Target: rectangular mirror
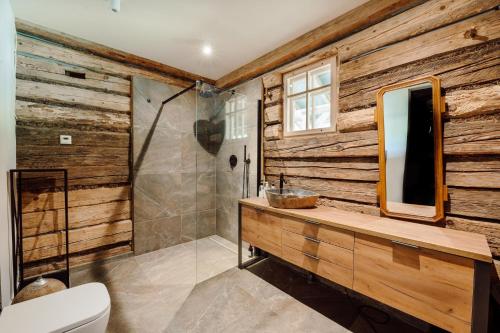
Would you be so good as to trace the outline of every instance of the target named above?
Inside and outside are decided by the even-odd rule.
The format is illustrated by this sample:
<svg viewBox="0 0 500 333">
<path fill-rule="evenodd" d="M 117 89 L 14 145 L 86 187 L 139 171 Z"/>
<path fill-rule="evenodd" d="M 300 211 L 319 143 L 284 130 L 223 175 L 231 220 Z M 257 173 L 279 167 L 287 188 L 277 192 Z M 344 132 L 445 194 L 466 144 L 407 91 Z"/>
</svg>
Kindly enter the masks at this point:
<svg viewBox="0 0 500 333">
<path fill-rule="evenodd" d="M 379 157 L 380 179 L 379 191 L 381 211 L 382 215 L 431 222 L 436 222 L 444 218 L 443 197 L 442 138 L 441 117 L 441 104 L 440 81 L 435 76 L 420 79 L 384 87 L 377 93 L 377 117 L 379 141 Z"/>
</svg>

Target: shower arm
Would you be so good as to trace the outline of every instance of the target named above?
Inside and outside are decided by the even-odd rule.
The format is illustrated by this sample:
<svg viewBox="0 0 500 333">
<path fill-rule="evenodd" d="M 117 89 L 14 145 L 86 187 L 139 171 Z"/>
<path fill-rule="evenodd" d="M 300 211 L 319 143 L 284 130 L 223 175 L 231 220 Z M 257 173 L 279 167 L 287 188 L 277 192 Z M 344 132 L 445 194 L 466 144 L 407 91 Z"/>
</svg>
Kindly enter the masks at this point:
<svg viewBox="0 0 500 333">
<path fill-rule="evenodd" d="M 162 101 L 161 105 L 162 107 L 167 103 L 181 95 L 190 90 L 196 87 L 197 83 L 194 83 L 194 84 L 177 93 L 163 101 Z"/>
<path fill-rule="evenodd" d="M 162 101 L 161 105 L 162 107 L 169 102 L 174 99 L 188 91 L 194 88 L 199 84 L 203 83 L 207 83 L 198 79 L 195 83 L 181 91 L 177 93 L 163 101 Z M 231 88 L 226 88 L 228 89 L 220 90 L 219 89 L 218 94 L 225 93 L 223 92 L 230 91 L 233 95 L 235 92 L 235 90 Z"/>
</svg>

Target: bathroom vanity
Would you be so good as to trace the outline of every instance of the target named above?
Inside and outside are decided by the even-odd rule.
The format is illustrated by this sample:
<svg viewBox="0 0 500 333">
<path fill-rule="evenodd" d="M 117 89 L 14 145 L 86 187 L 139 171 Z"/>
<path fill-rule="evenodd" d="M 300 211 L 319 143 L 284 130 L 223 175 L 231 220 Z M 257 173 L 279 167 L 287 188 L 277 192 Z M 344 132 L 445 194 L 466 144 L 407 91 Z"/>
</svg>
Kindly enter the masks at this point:
<svg viewBox="0 0 500 333">
<path fill-rule="evenodd" d="M 487 332 L 491 253 L 484 235 L 465 232 L 341 210 L 329 207 L 318 207 L 310 209 L 281 209 L 270 207 L 266 199 L 258 198 L 240 199 L 239 206 L 239 239 L 247 242 L 259 249 L 319 276 L 381 302 L 451 332 Z M 243 268 L 240 249 L 240 268 Z"/>
</svg>

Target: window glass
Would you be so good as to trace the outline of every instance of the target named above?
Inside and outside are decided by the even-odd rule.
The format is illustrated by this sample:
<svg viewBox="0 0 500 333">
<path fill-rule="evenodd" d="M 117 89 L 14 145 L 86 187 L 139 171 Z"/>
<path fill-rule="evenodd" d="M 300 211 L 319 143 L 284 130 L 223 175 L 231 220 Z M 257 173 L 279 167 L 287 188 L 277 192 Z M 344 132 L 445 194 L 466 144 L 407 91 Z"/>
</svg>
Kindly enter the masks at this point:
<svg viewBox="0 0 500 333">
<path fill-rule="evenodd" d="M 310 103 L 309 108 L 309 129 L 327 128 L 331 126 L 331 104 L 330 89 L 327 88 L 322 90 L 313 92 L 309 94 L 309 99 Z"/>
<path fill-rule="evenodd" d="M 306 73 L 303 73 L 292 77 L 287 80 L 288 91 L 288 95 L 293 95 L 295 94 L 304 92 L 306 89 Z"/>
<path fill-rule="evenodd" d="M 331 84 L 331 71 L 329 63 L 328 65 L 312 70 L 309 73 L 309 89 L 313 89 L 325 86 Z"/>
<path fill-rule="evenodd" d="M 306 129 L 306 95 L 302 95 L 294 97 L 289 99 L 289 113 L 290 117 L 289 130 L 292 131 L 298 131 Z"/>
</svg>

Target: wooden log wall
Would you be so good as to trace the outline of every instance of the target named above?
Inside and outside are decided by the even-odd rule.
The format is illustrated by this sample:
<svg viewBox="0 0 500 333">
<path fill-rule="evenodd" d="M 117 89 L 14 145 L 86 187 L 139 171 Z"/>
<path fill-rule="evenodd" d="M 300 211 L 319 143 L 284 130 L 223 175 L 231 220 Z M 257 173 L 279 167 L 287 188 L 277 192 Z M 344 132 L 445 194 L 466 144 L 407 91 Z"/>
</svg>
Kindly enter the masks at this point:
<svg viewBox="0 0 500 333">
<path fill-rule="evenodd" d="M 378 179 L 377 132 L 374 116 L 376 93 L 381 87 L 400 81 L 434 74 L 441 78 L 446 100 L 444 131 L 444 156 L 449 197 L 444 226 L 451 228 L 482 233 L 486 235 L 495 258 L 500 259 L 500 17 L 497 1 L 451 0 L 431 0 L 349 36 L 263 77 L 264 95 L 264 158 L 266 178 L 277 183 L 279 172 L 284 172 L 290 184 L 311 189 L 321 194 L 321 204 L 370 214 L 379 215 L 376 187 Z M 297 137 L 282 137 L 282 111 L 283 72 L 336 53 L 339 59 L 339 112 L 336 133 Z"/>
<path fill-rule="evenodd" d="M 59 43 L 26 33 L 31 27 L 23 22 L 18 37 L 16 114 L 17 118 L 17 168 L 67 168 L 69 177 L 69 240 L 70 262 L 73 266 L 132 251 L 133 226 L 131 208 L 131 80 L 133 75 L 139 75 L 186 87 L 189 78 L 180 79 L 154 71 L 96 55 L 75 46 L 83 41 L 63 36 L 68 45 Z M 23 191 L 23 254 L 26 275 L 36 275 L 64 267 L 63 255 L 65 251 L 64 222 L 64 197 L 61 191 L 63 183 L 62 173 L 48 178 L 46 174 L 30 174 Z M 59 135 L 72 135 L 72 145 L 60 145 Z M 34 32 L 44 35 L 40 27 L 35 27 Z M 48 35 L 57 38 L 53 31 Z"/>
</svg>

